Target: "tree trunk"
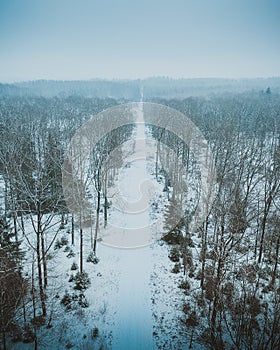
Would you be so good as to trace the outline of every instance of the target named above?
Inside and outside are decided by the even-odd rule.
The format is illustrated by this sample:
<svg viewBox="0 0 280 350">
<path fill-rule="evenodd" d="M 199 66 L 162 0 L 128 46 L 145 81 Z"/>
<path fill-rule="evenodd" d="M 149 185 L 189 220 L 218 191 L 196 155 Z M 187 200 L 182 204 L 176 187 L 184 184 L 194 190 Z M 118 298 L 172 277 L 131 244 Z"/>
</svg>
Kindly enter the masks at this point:
<svg viewBox="0 0 280 350">
<path fill-rule="evenodd" d="M 17 221 L 17 215 L 16 210 L 14 210 L 13 217 L 14 230 L 16 241 L 17 243 L 18 241 L 18 236 Z"/>
<path fill-rule="evenodd" d="M 273 286 L 274 286 L 276 278 L 278 262 L 279 258 L 280 239 L 280 236 L 278 236 L 276 246 L 275 259 L 275 263 L 272 277 L 271 284 Z"/>
<path fill-rule="evenodd" d="M 32 265 L 32 269 L 31 284 L 32 282 L 31 288 L 32 298 L 33 314 L 33 318 L 37 317 L 36 316 L 36 308 L 35 297 L 35 293 L 34 276 L 35 273 L 34 268 L 34 264 L 35 258 L 34 260 L 34 255 L 33 253 Z"/>
<path fill-rule="evenodd" d="M 261 263 L 263 251 L 264 240 L 266 224 L 267 219 L 267 215 L 265 212 L 261 225 L 261 236 L 259 252 L 258 261 L 259 265 Z"/>
<path fill-rule="evenodd" d="M 95 255 L 96 253 L 97 239 L 98 235 L 99 223 L 100 207 L 101 194 L 99 190 L 98 193 L 97 201 L 96 218 L 96 225 L 95 229 L 94 244 L 93 251 Z"/>
<path fill-rule="evenodd" d="M 71 244 L 74 245 L 74 214 L 72 214 L 71 221 Z"/>
<path fill-rule="evenodd" d="M 83 271 L 83 235 L 82 218 L 82 214 L 80 211 L 80 218 L 79 222 L 80 230 L 80 273 L 84 272 Z"/>
<path fill-rule="evenodd" d="M 3 328 L 2 332 L 2 336 L 3 350 L 7 350 L 6 337 L 6 332 Z"/>
<path fill-rule="evenodd" d="M 204 283 L 205 273 L 206 255 L 207 247 L 207 239 L 208 221 L 208 216 L 206 219 L 205 225 L 205 229 L 203 228 L 201 229 L 202 239 L 201 258 L 201 281 L 200 285 L 203 290 Z"/>
<path fill-rule="evenodd" d="M 156 175 L 156 179 L 158 179 L 158 168 L 159 158 L 160 146 L 160 142 L 158 139 L 157 143 L 156 156 L 156 170 L 155 168 Z"/>
<path fill-rule="evenodd" d="M 44 281 L 44 289 L 46 289 L 47 285 L 47 265 L 45 251 L 45 245 L 44 236 L 42 232 L 41 233 L 41 244 L 42 260 L 43 265 Z"/>
<path fill-rule="evenodd" d="M 261 225 L 261 238 L 259 254 L 258 261 L 259 265 L 261 263 L 263 251 L 265 231 L 266 227 L 267 220 L 269 213 L 271 205 L 274 195 L 279 187 L 277 184 L 277 182 L 275 182 L 269 192 L 268 197 L 266 197 L 266 192 L 265 194 L 265 204 L 263 217 Z M 265 190 L 266 191 L 266 187 Z"/>
<path fill-rule="evenodd" d="M 41 235 L 40 228 L 41 230 L 41 219 L 40 221 L 41 216 L 39 212 L 38 216 L 38 220 L 37 237 L 36 251 L 37 255 L 37 262 L 38 274 L 38 278 L 39 286 L 40 296 L 42 311 L 43 316 L 46 316 L 46 308 L 44 291 L 43 284 L 42 268 L 41 263 L 40 241 Z"/>
<path fill-rule="evenodd" d="M 104 227 L 105 229 L 107 225 L 108 215 L 108 206 L 107 189 L 107 171 L 106 171 L 104 183 Z"/>
<path fill-rule="evenodd" d="M 23 214 L 21 214 L 21 226 L 22 234 L 25 235 L 25 227 L 23 218 Z"/>
</svg>

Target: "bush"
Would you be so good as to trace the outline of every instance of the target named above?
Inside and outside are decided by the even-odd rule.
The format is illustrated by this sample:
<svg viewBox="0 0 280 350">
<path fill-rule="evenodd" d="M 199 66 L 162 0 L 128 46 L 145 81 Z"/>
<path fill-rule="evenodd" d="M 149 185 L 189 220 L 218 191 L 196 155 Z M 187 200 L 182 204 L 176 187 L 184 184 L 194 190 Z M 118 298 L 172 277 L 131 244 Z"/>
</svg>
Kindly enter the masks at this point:
<svg viewBox="0 0 280 350">
<path fill-rule="evenodd" d="M 91 263 L 96 264 L 100 261 L 99 260 L 96 256 L 94 252 L 90 252 L 90 253 L 87 259 L 87 262 L 93 262 Z"/>
<path fill-rule="evenodd" d="M 71 270 L 77 270 L 78 268 L 77 262 L 76 264 L 74 261 L 71 267 Z"/>
<path fill-rule="evenodd" d="M 61 301 L 61 303 L 65 306 L 69 306 L 67 305 L 71 304 L 72 300 L 72 298 L 68 292 L 66 290 L 66 292 Z"/>
<path fill-rule="evenodd" d="M 178 249 L 176 247 L 172 247 L 172 248 L 169 255 L 169 259 L 173 262 L 179 262 L 180 258 L 180 254 Z"/>
<path fill-rule="evenodd" d="M 60 249 L 62 247 L 61 242 L 59 239 L 57 239 L 54 246 L 54 250 Z"/>
<path fill-rule="evenodd" d="M 189 276 L 188 274 L 189 278 L 191 278 L 195 277 L 195 270 L 192 266 L 189 271 Z"/>
<path fill-rule="evenodd" d="M 75 281 L 74 280 L 74 278 L 73 274 L 71 274 L 68 281 L 71 282 Z"/>
<path fill-rule="evenodd" d="M 84 294 L 82 293 L 81 293 L 78 295 L 74 293 L 71 296 L 66 290 L 66 292 L 61 301 L 61 302 L 66 308 L 66 309 L 70 310 L 74 307 L 73 306 L 77 305 L 77 304 L 83 308 L 85 308 L 89 307 L 89 304 Z"/>
<path fill-rule="evenodd" d="M 66 246 L 68 243 L 69 242 L 67 237 L 65 236 L 64 235 L 61 239 L 61 242 L 62 246 Z"/>
<path fill-rule="evenodd" d="M 186 326 L 190 327 L 194 327 L 198 326 L 199 322 L 198 321 L 197 315 L 196 315 L 195 311 L 192 311 L 189 315 L 189 316 L 186 320 Z"/>
<path fill-rule="evenodd" d="M 68 254 L 67 253 L 67 258 L 71 258 L 75 256 L 75 254 L 71 248 Z"/>
<path fill-rule="evenodd" d="M 35 317 L 31 319 L 31 323 L 36 327 L 39 327 L 45 324 L 45 318 L 41 315 L 36 317 Z"/>
<path fill-rule="evenodd" d="M 167 244 L 172 245 L 177 245 L 181 243 L 183 239 L 183 236 L 179 229 L 174 229 L 170 231 L 162 237 L 162 240 L 166 242 Z"/>
<path fill-rule="evenodd" d="M 85 299 L 85 295 L 81 293 L 79 296 L 78 303 L 82 308 L 86 308 L 89 307 L 89 304 L 86 298 Z"/>
<path fill-rule="evenodd" d="M 64 252 L 69 252 L 70 251 L 70 247 L 67 245 L 64 250 Z"/>
<path fill-rule="evenodd" d="M 190 283 L 186 280 L 184 281 L 183 282 L 179 284 L 179 288 L 184 289 L 186 291 L 190 290 Z"/>
<path fill-rule="evenodd" d="M 183 307 L 182 311 L 186 314 L 188 314 L 190 312 L 191 308 L 189 304 L 184 304 Z"/>
<path fill-rule="evenodd" d="M 172 271 L 172 273 L 176 273 L 176 274 L 180 272 L 181 266 L 179 263 L 176 263 L 173 268 Z"/>
<path fill-rule="evenodd" d="M 94 327 L 92 330 L 92 339 L 94 339 L 98 337 L 99 331 L 97 327 Z"/>
<path fill-rule="evenodd" d="M 55 243 L 54 248 L 56 250 L 62 248 L 62 247 L 67 245 L 68 244 L 68 240 L 67 237 L 63 236 L 60 241 L 58 238 Z"/>
<path fill-rule="evenodd" d="M 74 288 L 75 290 L 79 290 L 81 291 L 85 290 L 89 287 L 90 283 L 90 280 L 87 273 L 85 272 L 79 273 L 81 272 L 77 273 L 75 277 L 74 278 L 75 285 Z"/>
</svg>

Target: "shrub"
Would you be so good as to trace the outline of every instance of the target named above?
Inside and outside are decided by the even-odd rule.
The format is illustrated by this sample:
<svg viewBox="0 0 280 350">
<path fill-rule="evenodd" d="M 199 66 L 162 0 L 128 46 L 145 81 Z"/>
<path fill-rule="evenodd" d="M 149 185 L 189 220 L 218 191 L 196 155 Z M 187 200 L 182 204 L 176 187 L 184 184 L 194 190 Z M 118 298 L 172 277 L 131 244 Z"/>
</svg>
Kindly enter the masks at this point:
<svg viewBox="0 0 280 350">
<path fill-rule="evenodd" d="M 61 244 L 62 246 L 66 246 L 68 243 L 68 238 L 65 236 L 64 235 L 61 239 Z"/>
<path fill-rule="evenodd" d="M 74 261 L 71 267 L 71 270 L 77 270 L 78 268 L 77 262 L 76 264 Z"/>
<path fill-rule="evenodd" d="M 78 305 L 82 307 L 82 308 L 86 308 L 89 307 L 89 304 L 84 294 L 82 293 L 81 293 L 78 295 L 74 293 L 71 296 L 66 290 L 66 292 L 61 301 L 61 303 L 65 306 L 67 310 L 69 310 L 73 309 L 73 306 L 75 309 L 75 305 Z"/>
<path fill-rule="evenodd" d="M 54 246 L 54 250 L 60 249 L 62 247 L 61 242 L 59 239 L 57 239 Z"/>
<path fill-rule="evenodd" d="M 75 285 L 74 288 L 75 290 L 79 290 L 81 291 L 85 290 L 89 287 L 90 283 L 90 280 L 87 273 L 85 272 L 81 272 L 83 273 L 78 272 L 74 278 Z"/>
<path fill-rule="evenodd" d="M 68 244 L 68 240 L 67 237 L 63 236 L 60 241 L 58 238 L 55 243 L 54 248 L 56 250 L 62 248 L 62 247 L 67 245 Z"/>
<path fill-rule="evenodd" d="M 99 333 L 99 329 L 96 327 L 95 326 L 92 330 L 92 335 L 91 333 L 92 339 L 93 339 L 97 338 Z"/>
<path fill-rule="evenodd" d="M 96 256 L 94 252 L 90 252 L 90 253 L 87 259 L 87 262 L 93 262 L 91 263 L 96 264 L 100 261 L 99 260 Z"/>
<path fill-rule="evenodd" d="M 61 303 L 65 306 L 69 306 L 67 305 L 71 304 L 72 300 L 72 298 L 68 292 L 66 290 L 66 292 L 61 301 Z"/>
<path fill-rule="evenodd" d="M 71 274 L 68 281 L 71 282 L 75 281 L 74 280 L 74 278 L 73 274 Z"/>
<path fill-rule="evenodd" d="M 169 255 L 169 259 L 173 262 L 179 262 L 180 258 L 180 254 L 178 249 L 176 247 L 172 247 L 172 248 Z"/>
<path fill-rule="evenodd" d="M 199 324 L 197 316 L 195 312 L 196 311 L 192 311 L 189 315 L 189 316 L 186 320 L 186 325 L 189 327 L 195 327 Z"/>
<path fill-rule="evenodd" d="M 188 314 L 191 308 L 189 304 L 184 304 L 183 307 L 182 311 L 186 314 Z"/>
<path fill-rule="evenodd" d="M 45 324 L 45 320 L 44 316 L 40 315 L 40 316 L 35 317 L 31 319 L 31 322 L 34 326 L 39 327 Z"/>
<path fill-rule="evenodd" d="M 162 237 L 162 240 L 166 242 L 167 244 L 172 245 L 177 245 L 181 243 L 183 239 L 183 236 L 179 229 L 174 229 L 170 231 Z"/>
<path fill-rule="evenodd" d="M 70 258 L 75 256 L 75 254 L 71 248 L 68 254 L 67 253 L 67 258 Z"/>
<path fill-rule="evenodd" d="M 172 273 L 176 273 L 176 274 L 180 272 L 181 266 L 179 263 L 176 263 L 173 268 L 172 271 Z"/>
<path fill-rule="evenodd" d="M 184 281 L 183 282 L 179 284 L 179 288 L 184 289 L 184 291 L 186 291 L 190 290 L 190 283 L 186 280 Z"/>
<path fill-rule="evenodd" d="M 89 307 L 89 304 L 83 293 L 82 292 L 79 296 L 78 300 L 78 304 L 83 308 L 85 308 Z"/>
</svg>

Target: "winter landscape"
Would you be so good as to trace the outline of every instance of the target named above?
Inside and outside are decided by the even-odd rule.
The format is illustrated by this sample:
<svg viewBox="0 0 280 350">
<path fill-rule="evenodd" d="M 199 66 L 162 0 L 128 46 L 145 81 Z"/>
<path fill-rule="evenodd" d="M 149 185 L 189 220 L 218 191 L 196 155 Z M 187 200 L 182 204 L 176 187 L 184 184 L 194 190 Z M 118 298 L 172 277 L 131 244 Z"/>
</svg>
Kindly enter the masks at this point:
<svg viewBox="0 0 280 350">
<path fill-rule="evenodd" d="M 280 350 L 280 344 L 280 35 L 279 0 L 140 0 L 46 0 L 0 0 L 0 350 L 260 350 Z"/>
<path fill-rule="evenodd" d="M 145 101 L 145 81 L 138 86 L 138 100 L 130 102 L 123 89 L 123 100 L 77 96 L 53 97 L 36 96 L 24 89 L 24 97 L 10 91 L 14 86 L 2 85 L 1 110 L 1 342 L 3 349 L 209 349 L 277 349 L 279 345 L 280 314 L 279 257 L 280 240 L 279 223 L 280 190 L 279 123 L 280 97 L 277 87 L 252 90 L 239 93 L 227 92 L 210 96 L 166 99 L 159 96 Z M 208 176 L 209 193 L 203 193 L 201 166 L 197 149 L 169 130 L 175 123 L 177 113 L 193 122 L 205 136 L 208 158 L 212 157 L 213 182 Z M 101 137 L 85 156 L 85 141 L 71 148 L 79 129 L 93 136 L 90 122 L 95 127 L 110 120 L 135 121 L 116 128 Z M 204 204 L 210 206 L 198 222 L 200 197 L 205 197 Z M 158 112 L 162 127 L 153 118 Z M 47 91 L 50 82 L 41 82 Z M 269 81 L 279 85 L 279 79 Z M 165 119 L 165 113 L 170 113 L 170 119 Z"/>
</svg>

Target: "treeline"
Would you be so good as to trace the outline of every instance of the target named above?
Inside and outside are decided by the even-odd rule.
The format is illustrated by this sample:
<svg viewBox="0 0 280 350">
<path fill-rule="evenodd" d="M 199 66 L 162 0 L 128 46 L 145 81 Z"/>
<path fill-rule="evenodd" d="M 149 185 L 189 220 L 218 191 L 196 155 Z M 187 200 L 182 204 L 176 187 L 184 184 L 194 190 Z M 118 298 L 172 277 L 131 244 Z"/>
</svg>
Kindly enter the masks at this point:
<svg viewBox="0 0 280 350">
<path fill-rule="evenodd" d="M 83 229 L 86 219 L 83 211 L 77 216 L 69 212 L 62 189 L 62 166 L 70 140 L 78 129 L 93 116 L 110 107 L 116 106 L 118 102 L 112 99 L 90 99 L 73 96 L 68 98 L 36 98 L 8 97 L 0 99 L 0 175 L 3 183 L 4 203 L 2 203 L 0 225 L 0 283 L 1 287 L 0 310 L 0 319 L 3 348 L 7 348 L 7 334 L 12 334 L 15 340 L 34 341 L 37 349 L 36 329 L 39 325 L 47 323 L 47 327 L 51 327 L 52 311 L 48 307 L 55 295 L 51 296 L 48 287 L 49 278 L 48 261 L 51 251 L 66 243 L 57 238 L 60 230 L 64 228 L 68 220 L 71 228 L 71 244 L 80 243 L 80 270 L 77 283 L 87 279 L 83 263 L 85 259 L 84 254 Z M 96 242 L 98 234 L 100 207 L 104 206 L 104 220 L 106 224 L 108 203 L 106 196 L 106 189 L 109 181 L 113 181 L 115 171 L 122 163 L 107 164 L 105 168 L 104 163 L 109 153 L 131 137 L 133 126 L 129 126 L 115 130 L 100 141 L 89 155 L 90 159 L 86 171 L 93 188 L 84 187 L 86 197 L 94 194 L 92 201 L 97 203 L 96 212 L 91 214 L 95 219 L 95 233 L 92 239 L 92 262 L 96 262 Z M 21 244 L 24 239 L 28 252 L 22 252 Z M 24 274 L 29 270 L 28 277 Z M 77 222 L 78 233 L 75 228 Z"/>
<path fill-rule="evenodd" d="M 69 81 L 38 80 L 7 84 L 0 84 L 0 96 L 21 96 L 29 97 L 33 96 L 49 98 L 56 97 L 64 98 L 75 95 L 87 98 L 106 98 L 110 97 L 119 100 L 140 101 L 142 91 L 146 101 L 152 98 L 169 98 L 183 99 L 189 96 L 207 96 L 216 94 L 220 95 L 225 93 L 232 94 L 263 91 L 264 92 L 269 88 L 272 93 L 280 93 L 280 77 L 249 79 L 227 79 L 217 78 L 175 79 L 167 77 L 151 77 L 151 78 L 131 80 L 126 80 L 122 79 L 116 80 L 95 79 L 80 81 L 79 80 Z"/>
<path fill-rule="evenodd" d="M 183 274 L 179 287 L 184 297 L 181 316 L 177 326 L 185 333 L 186 342 L 191 349 L 194 342 L 201 344 L 210 349 L 278 349 L 280 344 L 280 274 L 279 270 L 280 226 L 280 95 L 267 93 L 259 94 L 251 94 L 233 96 L 215 97 L 210 99 L 190 98 L 182 101 L 174 100 L 156 100 L 182 112 L 192 119 L 203 132 L 208 141 L 215 161 L 216 173 L 216 184 L 212 189 L 215 199 L 202 225 L 194 231 L 189 230 L 189 210 L 191 205 L 183 202 L 177 188 L 186 188 L 186 195 L 196 181 L 186 181 L 186 176 L 178 176 L 178 170 L 174 166 L 176 159 L 172 159 L 168 148 L 176 148 L 178 153 L 173 153 L 173 157 L 183 159 L 182 163 L 190 163 L 183 168 L 188 172 L 193 172 L 195 157 L 188 154 L 175 135 L 163 134 L 153 130 L 153 134 L 158 143 L 159 161 L 168 186 L 170 204 L 165 213 L 165 234 L 162 238 L 171 246 L 169 257 L 174 263 L 173 272 Z M 181 220 L 171 220 L 181 212 Z M 196 220 L 194 215 L 190 220 Z M 164 147 L 163 142 L 169 147 Z"/>
</svg>

